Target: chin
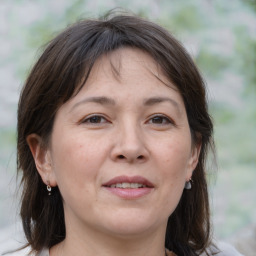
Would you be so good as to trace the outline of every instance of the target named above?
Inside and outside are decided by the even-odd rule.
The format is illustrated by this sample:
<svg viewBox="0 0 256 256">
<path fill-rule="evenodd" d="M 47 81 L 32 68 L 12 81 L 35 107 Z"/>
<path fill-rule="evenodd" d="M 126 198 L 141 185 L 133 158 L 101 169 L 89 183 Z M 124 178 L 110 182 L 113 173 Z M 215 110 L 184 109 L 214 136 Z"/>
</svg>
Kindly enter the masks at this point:
<svg viewBox="0 0 256 256">
<path fill-rule="evenodd" d="M 125 214 L 121 215 L 112 215 L 112 218 L 105 222 L 107 224 L 106 228 L 112 232 L 113 234 L 125 237 L 134 236 L 142 234 L 150 231 L 157 227 L 161 226 L 161 224 L 159 218 L 152 218 L 154 217 L 147 215 L 149 214 L 144 214 L 141 212 L 137 212 L 137 214 L 135 210 L 135 212 L 130 212 L 129 216 Z"/>
<path fill-rule="evenodd" d="M 113 236 L 121 238 L 130 238 L 139 237 L 146 233 L 147 233 L 152 229 L 148 226 L 150 225 L 140 225 L 142 224 L 137 225 L 136 223 L 133 223 L 133 225 L 124 225 L 117 227 L 112 227 L 110 230 L 110 232 Z"/>
</svg>

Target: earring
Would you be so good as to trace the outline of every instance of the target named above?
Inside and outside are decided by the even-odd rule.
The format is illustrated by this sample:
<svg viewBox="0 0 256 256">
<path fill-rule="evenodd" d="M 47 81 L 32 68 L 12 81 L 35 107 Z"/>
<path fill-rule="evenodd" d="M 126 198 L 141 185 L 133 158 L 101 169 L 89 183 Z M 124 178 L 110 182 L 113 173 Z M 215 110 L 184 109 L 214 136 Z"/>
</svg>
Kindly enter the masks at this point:
<svg viewBox="0 0 256 256">
<path fill-rule="evenodd" d="M 49 182 L 47 182 L 47 186 L 45 187 L 47 187 L 48 195 L 50 196 L 51 195 L 51 191 L 52 189 L 50 185 L 49 186 Z"/>
<path fill-rule="evenodd" d="M 188 181 L 186 181 L 184 189 L 185 188 L 186 190 L 190 190 L 192 187 L 193 180 L 191 179 Z"/>
</svg>

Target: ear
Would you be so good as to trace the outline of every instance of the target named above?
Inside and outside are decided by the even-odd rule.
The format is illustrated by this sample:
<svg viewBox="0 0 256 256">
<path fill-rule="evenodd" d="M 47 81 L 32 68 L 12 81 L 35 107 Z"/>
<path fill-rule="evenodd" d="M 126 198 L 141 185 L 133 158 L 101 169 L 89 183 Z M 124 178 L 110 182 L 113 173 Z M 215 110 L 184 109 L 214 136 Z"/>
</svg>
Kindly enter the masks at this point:
<svg viewBox="0 0 256 256">
<path fill-rule="evenodd" d="M 57 185 L 57 184 L 54 173 L 53 167 L 50 150 L 46 148 L 43 144 L 42 139 L 39 135 L 35 134 L 31 134 L 27 136 L 26 140 L 28 144 L 34 159 L 37 170 L 43 181 L 46 185 L 49 185 L 53 187 Z"/>
<path fill-rule="evenodd" d="M 186 177 L 186 181 L 189 181 L 191 179 L 193 172 L 196 167 L 198 163 L 199 158 L 201 149 L 201 141 L 192 146 L 191 150 L 191 154 L 188 162 L 187 173 Z"/>
</svg>

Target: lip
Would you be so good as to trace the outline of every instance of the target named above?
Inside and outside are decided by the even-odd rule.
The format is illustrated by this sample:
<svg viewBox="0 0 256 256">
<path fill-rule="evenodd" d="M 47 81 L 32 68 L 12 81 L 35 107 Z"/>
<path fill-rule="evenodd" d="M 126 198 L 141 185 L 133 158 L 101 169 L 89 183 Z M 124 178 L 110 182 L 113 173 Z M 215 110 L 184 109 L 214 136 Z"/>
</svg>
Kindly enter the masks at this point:
<svg viewBox="0 0 256 256">
<path fill-rule="evenodd" d="M 141 176 L 118 176 L 108 181 L 102 185 L 104 189 L 105 189 L 115 195 L 124 199 L 137 199 L 142 197 L 150 193 L 151 193 L 154 188 L 154 186 L 152 182 Z M 145 187 L 137 188 L 125 188 L 109 187 L 112 185 L 119 183 L 139 183 L 143 185 L 145 185 Z"/>
<path fill-rule="evenodd" d="M 141 176 L 118 176 L 110 180 L 103 184 L 104 187 L 109 187 L 114 184 L 121 183 L 139 183 L 145 185 L 147 187 L 152 188 L 155 186 L 150 181 L 145 178 Z"/>
</svg>

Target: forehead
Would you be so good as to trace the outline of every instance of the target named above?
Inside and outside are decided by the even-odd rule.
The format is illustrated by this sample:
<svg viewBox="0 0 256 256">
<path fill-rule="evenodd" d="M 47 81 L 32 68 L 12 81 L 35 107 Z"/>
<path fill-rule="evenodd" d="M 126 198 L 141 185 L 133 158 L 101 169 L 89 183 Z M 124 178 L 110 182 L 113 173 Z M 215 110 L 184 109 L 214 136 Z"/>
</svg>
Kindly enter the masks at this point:
<svg viewBox="0 0 256 256">
<path fill-rule="evenodd" d="M 137 80 L 137 83 L 144 84 L 149 80 L 158 80 L 158 83 L 154 84 L 162 84 L 174 90 L 178 91 L 177 87 L 170 81 L 164 73 L 162 69 L 160 64 L 153 59 L 150 54 L 137 48 L 126 47 L 128 48 L 122 48 L 103 55 L 98 58 L 94 64 L 87 81 L 84 85 L 88 90 L 92 84 L 95 84 L 95 81 L 105 80 L 112 80 L 114 79 L 121 83 L 129 82 L 129 80 Z M 140 86 L 138 84 L 137 90 Z M 147 84 L 150 85 L 151 83 Z"/>
<path fill-rule="evenodd" d="M 60 116 L 60 112 L 65 115 L 74 112 L 83 112 L 85 108 L 95 110 L 95 106 L 102 106 L 98 110 L 102 112 L 102 108 L 114 110 L 120 113 L 143 113 L 147 110 L 152 109 L 156 106 L 166 106 L 169 110 L 172 109 L 181 117 L 186 119 L 186 112 L 183 99 L 176 86 L 165 77 L 159 66 L 150 55 L 140 50 L 129 48 L 124 48 L 100 57 L 95 63 L 86 82 L 77 94 L 61 106 L 56 116 Z"/>
<path fill-rule="evenodd" d="M 138 111 L 140 107 L 138 106 L 152 106 L 162 102 L 168 102 L 173 104 L 180 114 L 185 112 L 183 100 L 175 85 L 170 82 L 163 74 L 159 66 L 149 54 L 137 49 L 125 48 L 113 52 L 107 55 L 100 57 L 95 63 L 86 82 L 78 93 L 65 104 L 61 107 L 74 109 L 82 103 L 99 103 L 105 106 L 117 106 L 132 109 L 136 104 L 137 108 L 136 111 Z"/>
</svg>

